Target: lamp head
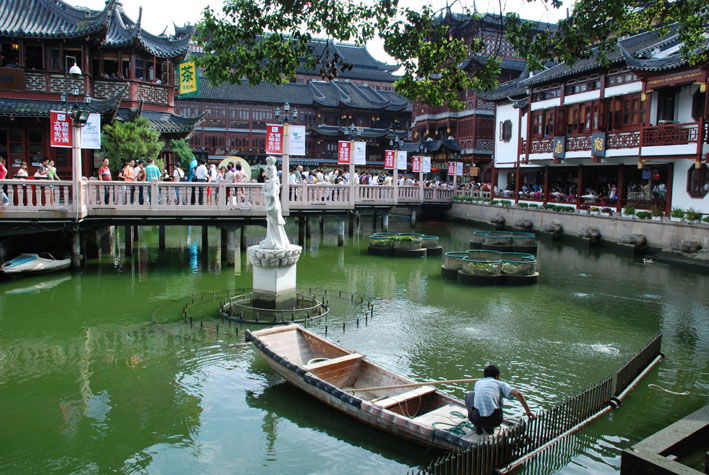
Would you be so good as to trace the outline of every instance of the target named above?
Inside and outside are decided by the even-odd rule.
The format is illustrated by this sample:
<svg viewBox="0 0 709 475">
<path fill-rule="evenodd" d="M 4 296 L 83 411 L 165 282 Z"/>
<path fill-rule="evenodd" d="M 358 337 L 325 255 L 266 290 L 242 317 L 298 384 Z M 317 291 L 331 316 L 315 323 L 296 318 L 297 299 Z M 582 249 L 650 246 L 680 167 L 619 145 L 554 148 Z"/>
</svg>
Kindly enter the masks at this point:
<svg viewBox="0 0 709 475">
<path fill-rule="evenodd" d="M 69 70 L 69 76 L 72 78 L 79 78 L 82 76 L 82 72 L 78 65 L 74 63 Z"/>
</svg>

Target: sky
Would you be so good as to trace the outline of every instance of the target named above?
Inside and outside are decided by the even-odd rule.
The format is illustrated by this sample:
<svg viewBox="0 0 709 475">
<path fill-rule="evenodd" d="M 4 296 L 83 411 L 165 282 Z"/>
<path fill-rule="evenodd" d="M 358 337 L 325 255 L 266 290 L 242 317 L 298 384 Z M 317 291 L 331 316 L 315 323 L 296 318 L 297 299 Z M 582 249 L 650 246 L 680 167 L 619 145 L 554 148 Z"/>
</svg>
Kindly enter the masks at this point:
<svg viewBox="0 0 709 475">
<path fill-rule="evenodd" d="M 145 30 L 158 35 L 167 27 L 168 35 L 173 33 L 173 23 L 180 26 L 186 23 L 195 23 L 200 19 L 203 8 L 209 6 L 218 10 L 224 2 L 221 0 L 121 0 L 124 10 L 130 18 L 137 21 L 139 8 L 143 7 L 142 25 Z M 537 21 L 550 22 L 555 22 L 566 15 L 566 8 L 554 9 L 541 0 L 475 0 L 478 13 L 499 12 L 501 4 L 504 12 L 515 11 L 523 18 Z M 399 5 L 403 7 L 411 7 L 415 8 L 430 3 L 434 8 L 442 8 L 446 6 L 446 1 L 453 3 L 457 0 L 433 0 L 429 1 L 415 0 L 400 0 Z M 376 39 L 367 45 L 368 50 L 376 59 L 389 63 L 394 62 L 383 50 L 382 41 Z M 103 9 L 106 0 L 64 0 L 73 5 L 86 7 L 97 10 Z M 465 0 L 466 5 L 471 5 L 474 0 Z M 573 0 L 567 0 L 565 4 L 573 5 Z M 453 11 L 461 11 L 454 6 Z"/>
</svg>

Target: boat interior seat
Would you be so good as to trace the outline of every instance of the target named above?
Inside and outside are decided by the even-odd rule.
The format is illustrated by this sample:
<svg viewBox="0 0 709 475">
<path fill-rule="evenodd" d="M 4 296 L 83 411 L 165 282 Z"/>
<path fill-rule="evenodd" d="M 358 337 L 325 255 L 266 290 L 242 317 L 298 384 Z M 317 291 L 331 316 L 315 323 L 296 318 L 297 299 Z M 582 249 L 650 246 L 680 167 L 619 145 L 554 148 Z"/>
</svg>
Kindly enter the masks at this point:
<svg viewBox="0 0 709 475">
<path fill-rule="evenodd" d="M 365 357 L 363 355 L 356 353 L 351 353 L 338 357 L 334 358 L 324 359 L 317 358 L 318 361 L 304 365 L 304 369 L 308 371 L 312 371 L 321 368 L 342 363 L 349 362 L 354 362 L 362 359 Z"/>
<path fill-rule="evenodd" d="M 436 392 L 436 388 L 429 386 L 421 386 L 400 394 L 388 397 L 384 399 L 377 400 L 371 402 L 374 404 L 385 409 L 397 405 L 401 404 L 409 400 L 422 397 L 429 394 Z"/>
</svg>

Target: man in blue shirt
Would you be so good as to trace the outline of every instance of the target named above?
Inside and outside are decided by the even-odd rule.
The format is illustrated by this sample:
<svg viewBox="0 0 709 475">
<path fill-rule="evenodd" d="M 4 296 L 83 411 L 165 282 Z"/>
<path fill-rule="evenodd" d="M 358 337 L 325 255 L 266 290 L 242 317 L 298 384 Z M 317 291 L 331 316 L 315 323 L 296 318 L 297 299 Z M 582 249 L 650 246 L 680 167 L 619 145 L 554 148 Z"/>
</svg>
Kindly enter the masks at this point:
<svg viewBox="0 0 709 475">
<path fill-rule="evenodd" d="M 198 162 L 195 156 L 193 156 L 192 159 L 189 164 L 188 173 L 188 181 L 194 181 L 194 176 L 195 170 L 198 166 Z"/>
<path fill-rule="evenodd" d="M 489 365 L 484 369 L 483 378 L 475 382 L 474 391 L 467 394 L 465 401 L 468 408 L 468 417 L 474 426 L 477 434 L 482 435 L 483 431 L 489 434 L 493 434 L 495 428 L 501 425 L 503 420 L 502 408 L 503 404 L 503 398 L 512 399 L 517 398 L 525 409 L 527 415 L 532 419 L 536 417 L 529 407 L 523 394 L 518 390 L 513 388 L 508 384 L 499 380 L 500 374 L 499 368 L 494 365 Z"/>
</svg>

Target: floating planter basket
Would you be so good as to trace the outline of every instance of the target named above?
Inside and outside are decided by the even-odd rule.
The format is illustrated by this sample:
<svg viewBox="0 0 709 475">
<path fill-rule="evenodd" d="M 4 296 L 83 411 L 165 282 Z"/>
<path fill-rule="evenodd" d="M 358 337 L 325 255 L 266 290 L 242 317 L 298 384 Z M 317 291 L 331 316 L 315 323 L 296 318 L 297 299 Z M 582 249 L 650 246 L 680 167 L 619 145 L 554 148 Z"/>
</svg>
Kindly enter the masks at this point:
<svg viewBox="0 0 709 475">
<path fill-rule="evenodd" d="M 453 270 L 458 270 L 462 268 L 463 258 L 468 256 L 468 252 L 446 252 L 444 256 L 444 262 L 443 266 L 448 269 Z"/>
<path fill-rule="evenodd" d="M 392 246 L 396 251 L 396 249 L 403 250 L 410 250 L 419 249 L 423 248 L 422 242 L 423 242 L 421 235 L 415 234 L 400 234 L 391 238 Z"/>
<path fill-rule="evenodd" d="M 491 246 L 508 246 L 512 245 L 512 237 L 513 233 L 505 231 L 490 231 L 484 238 L 483 244 Z"/>
<path fill-rule="evenodd" d="M 393 242 L 392 238 L 396 235 L 392 234 L 391 235 L 384 233 L 376 233 L 369 236 L 369 246 L 373 248 L 378 248 L 389 249 L 393 247 Z"/>
<path fill-rule="evenodd" d="M 428 235 L 422 235 L 424 234 L 420 235 L 422 239 L 422 245 L 423 247 L 428 249 L 438 247 L 439 240 L 438 236 Z"/>
<path fill-rule="evenodd" d="M 536 236 L 534 233 L 518 232 L 513 232 L 511 238 L 511 242 L 513 246 L 518 247 L 533 247 L 536 245 L 535 242 Z"/>
<path fill-rule="evenodd" d="M 480 248 L 489 232 L 490 231 L 475 231 L 477 232 L 473 232 L 473 236 L 470 242 L 470 246 L 473 248 Z"/>
<path fill-rule="evenodd" d="M 463 258 L 461 269 L 461 271 L 474 276 L 497 276 L 501 275 L 501 265 L 502 261 L 498 252 L 496 256 L 481 256 L 476 259 L 468 257 Z"/>
<path fill-rule="evenodd" d="M 536 258 L 531 254 L 512 252 L 506 252 L 501 254 L 502 260 L 501 268 L 503 274 L 513 276 L 531 276 L 536 274 Z"/>
</svg>

